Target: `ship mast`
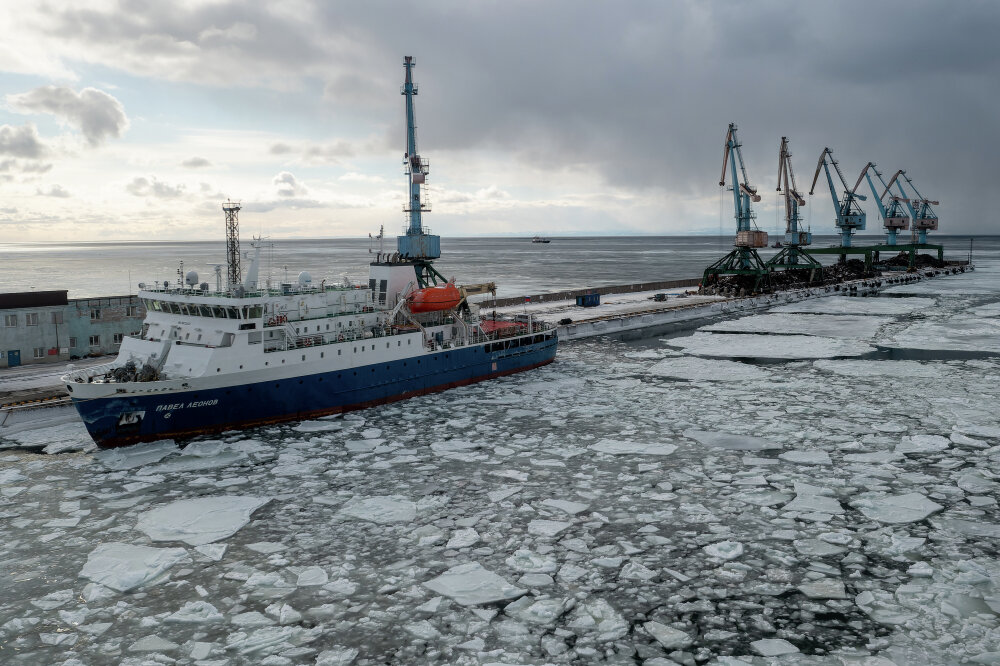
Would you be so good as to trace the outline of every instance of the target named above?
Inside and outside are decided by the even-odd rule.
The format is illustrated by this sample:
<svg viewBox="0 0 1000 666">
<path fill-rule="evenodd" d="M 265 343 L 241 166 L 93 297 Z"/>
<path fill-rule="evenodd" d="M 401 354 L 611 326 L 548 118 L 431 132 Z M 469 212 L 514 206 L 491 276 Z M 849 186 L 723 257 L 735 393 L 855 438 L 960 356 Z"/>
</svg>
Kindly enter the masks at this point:
<svg viewBox="0 0 1000 666">
<path fill-rule="evenodd" d="M 430 204 L 422 198 L 421 188 L 426 182 L 426 177 L 429 172 L 429 161 L 419 156 L 417 145 L 413 98 L 418 92 L 418 87 L 413 83 L 412 70 L 415 64 L 411 55 L 404 58 L 405 78 L 401 93 L 406 99 L 406 116 L 407 126 L 406 149 L 403 162 L 408 181 L 408 202 L 402 207 L 409 220 L 404 235 L 397 237 L 397 247 L 401 260 L 414 264 L 418 284 L 421 288 L 445 280 L 432 265 L 433 260 L 440 257 L 440 237 L 426 232 L 422 225 L 422 212 L 430 212 Z"/>
<path fill-rule="evenodd" d="M 238 219 L 238 213 L 241 208 L 240 203 L 229 200 L 222 205 L 226 220 L 227 258 L 228 273 L 227 278 L 227 290 L 232 291 L 241 285 L 242 279 L 242 274 L 240 262 L 240 249 Z"/>
</svg>

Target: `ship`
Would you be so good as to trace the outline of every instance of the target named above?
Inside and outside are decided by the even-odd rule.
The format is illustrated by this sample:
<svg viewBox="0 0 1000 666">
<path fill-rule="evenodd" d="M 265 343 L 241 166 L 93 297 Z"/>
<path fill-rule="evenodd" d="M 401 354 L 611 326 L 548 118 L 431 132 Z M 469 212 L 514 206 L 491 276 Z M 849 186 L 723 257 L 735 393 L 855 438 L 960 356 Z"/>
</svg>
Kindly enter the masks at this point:
<svg viewBox="0 0 1000 666">
<path fill-rule="evenodd" d="M 532 243 L 551 243 L 550 239 L 535 235 L 532 239 Z"/>
<path fill-rule="evenodd" d="M 314 284 L 308 272 L 302 271 L 295 282 L 260 281 L 262 243 L 256 241 L 245 277 L 241 271 L 238 228 L 240 203 L 224 202 L 227 236 L 226 282 L 218 269 L 214 290 L 193 271 L 178 270 L 179 280 L 140 285 L 138 294 L 147 312 L 139 335 L 124 337 L 115 361 L 66 374 L 61 378 L 91 437 L 101 449 L 169 438 L 181 439 L 280 422 L 312 419 L 394 402 L 537 368 L 554 361 L 558 343 L 555 326 L 525 316 L 509 320 L 483 314 L 470 296 L 497 291 L 494 283 L 461 285 L 443 277 L 433 262 L 440 257 L 440 239 L 422 226 L 422 214 L 430 209 L 420 195 L 430 164 L 417 153 L 413 104 L 412 57 L 404 58 L 408 133 L 403 163 L 409 185 L 408 222 L 394 252 L 380 252 L 370 264 L 368 284 Z"/>
</svg>

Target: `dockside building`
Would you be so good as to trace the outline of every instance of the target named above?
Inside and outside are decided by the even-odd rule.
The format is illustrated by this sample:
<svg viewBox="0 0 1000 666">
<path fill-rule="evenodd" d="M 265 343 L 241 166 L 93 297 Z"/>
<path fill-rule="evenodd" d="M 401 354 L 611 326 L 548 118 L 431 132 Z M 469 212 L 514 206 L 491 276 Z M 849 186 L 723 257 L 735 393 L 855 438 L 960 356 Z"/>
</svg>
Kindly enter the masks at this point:
<svg viewBox="0 0 1000 666">
<path fill-rule="evenodd" d="M 125 335 L 139 334 L 146 310 L 136 295 L 68 299 L 66 290 L 0 293 L 0 367 L 13 367 L 24 364 L 64 361 L 76 358 L 116 353 Z"/>
</svg>

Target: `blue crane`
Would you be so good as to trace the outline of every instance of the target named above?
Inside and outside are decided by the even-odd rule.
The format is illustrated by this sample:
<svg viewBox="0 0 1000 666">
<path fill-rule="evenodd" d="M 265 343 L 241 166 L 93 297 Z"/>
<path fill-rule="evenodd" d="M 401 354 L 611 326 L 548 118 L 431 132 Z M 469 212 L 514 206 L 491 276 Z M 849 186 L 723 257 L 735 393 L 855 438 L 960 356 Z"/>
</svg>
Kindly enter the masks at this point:
<svg viewBox="0 0 1000 666">
<path fill-rule="evenodd" d="M 753 222 L 755 215 L 751 208 L 750 202 L 759 202 L 761 198 L 749 183 L 736 133 L 737 129 L 735 123 L 730 123 L 724 150 L 724 159 L 719 186 L 725 186 L 727 165 L 731 166 L 731 177 L 734 200 L 735 216 L 737 223 L 737 237 L 734 245 L 748 247 L 767 247 L 767 232 L 757 231 Z M 742 181 L 738 179 L 737 168 L 737 161 L 742 175 Z M 758 242 L 761 237 L 763 242 Z"/>
<path fill-rule="evenodd" d="M 888 197 L 880 196 L 870 173 L 874 172 L 884 189 L 888 189 L 886 182 L 874 163 L 868 162 L 862 171 L 852 191 L 856 191 L 863 179 L 867 179 L 869 186 L 882 218 L 887 235 L 887 245 L 895 247 L 897 240 L 897 232 L 905 230 L 909 228 L 910 219 L 903 208 L 899 197 Z"/>
<path fill-rule="evenodd" d="M 811 244 L 812 236 L 811 232 L 802 230 L 802 222 L 798 209 L 807 203 L 798 191 L 791 162 L 791 153 L 787 137 L 782 137 L 779 152 L 779 167 L 777 191 L 784 192 L 786 229 L 783 249 L 765 263 L 769 268 L 800 269 L 807 269 L 819 271 L 811 275 L 812 279 L 821 274 L 822 268 L 821 264 L 800 248 Z"/>
<path fill-rule="evenodd" d="M 415 65 L 411 56 L 404 57 L 405 81 L 400 93 L 406 97 L 407 145 L 403 160 L 404 168 L 408 179 L 409 199 L 402 209 L 408 215 L 408 223 L 404 236 L 397 236 L 397 249 L 402 260 L 412 262 L 415 266 L 418 283 L 421 288 L 430 283 L 436 284 L 445 279 L 432 267 L 432 261 L 440 257 L 440 237 L 426 232 L 422 225 L 422 212 L 430 212 L 430 204 L 421 197 L 421 186 L 425 184 L 429 169 L 429 161 L 420 156 L 417 149 L 416 131 L 413 98 L 418 92 L 418 87 L 413 81 L 412 70 Z"/>
<path fill-rule="evenodd" d="M 734 250 L 708 267 L 704 273 L 703 286 L 718 280 L 719 275 L 745 275 L 754 277 L 750 290 L 755 293 L 761 286 L 769 288 L 769 271 L 755 249 L 767 246 L 767 233 L 757 229 L 754 221 L 755 215 L 751 207 L 751 202 L 759 202 L 761 198 L 749 183 L 736 132 L 738 128 L 730 122 L 724 147 L 724 159 L 719 185 L 725 187 L 727 166 L 730 168 L 737 232 L 734 244 Z"/>
<path fill-rule="evenodd" d="M 900 194 L 898 200 L 906 204 L 913 221 L 912 231 L 917 235 L 917 244 L 927 244 L 927 230 L 938 230 L 938 217 L 931 207 L 939 205 L 939 201 L 932 201 L 925 198 L 919 192 L 907 176 L 904 170 L 898 170 L 890 180 L 885 189 L 883 196 L 890 191 L 891 187 L 895 183 Z M 901 175 L 916 196 L 911 198 L 907 193 L 898 179 Z"/>
<path fill-rule="evenodd" d="M 832 151 L 826 146 L 819 159 L 811 188 L 809 194 L 813 194 L 820 171 L 824 168 L 836 213 L 836 225 L 839 229 L 841 234 L 841 247 L 851 247 L 851 236 L 858 230 L 864 230 L 866 225 L 866 214 L 857 202 L 866 200 L 866 197 L 849 190 L 838 163 L 833 157 Z M 831 164 L 837 173 L 843 188 L 843 201 L 839 197 L 830 170 Z"/>
</svg>

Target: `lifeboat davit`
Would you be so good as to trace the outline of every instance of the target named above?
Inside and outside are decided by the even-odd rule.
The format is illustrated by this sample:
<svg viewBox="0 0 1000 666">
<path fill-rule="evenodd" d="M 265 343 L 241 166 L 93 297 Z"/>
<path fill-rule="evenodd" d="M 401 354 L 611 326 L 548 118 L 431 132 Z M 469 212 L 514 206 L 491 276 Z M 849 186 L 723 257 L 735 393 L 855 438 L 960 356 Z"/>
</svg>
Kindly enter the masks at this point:
<svg viewBox="0 0 1000 666">
<path fill-rule="evenodd" d="M 458 305 L 462 299 L 459 289 L 452 283 L 445 284 L 426 288 L 415 291 L 407 297 L 407 306 L 412 313 L 422 313 L 433 312 L 451 309 Z"/>
</svg>

